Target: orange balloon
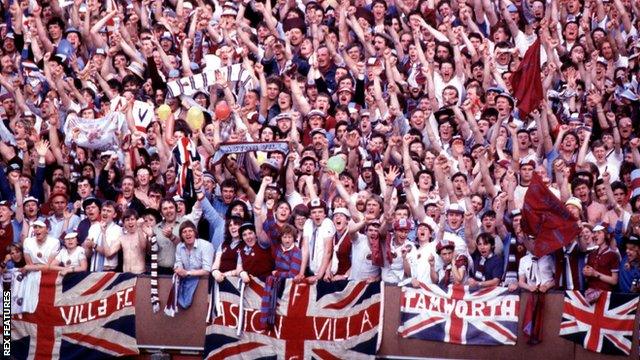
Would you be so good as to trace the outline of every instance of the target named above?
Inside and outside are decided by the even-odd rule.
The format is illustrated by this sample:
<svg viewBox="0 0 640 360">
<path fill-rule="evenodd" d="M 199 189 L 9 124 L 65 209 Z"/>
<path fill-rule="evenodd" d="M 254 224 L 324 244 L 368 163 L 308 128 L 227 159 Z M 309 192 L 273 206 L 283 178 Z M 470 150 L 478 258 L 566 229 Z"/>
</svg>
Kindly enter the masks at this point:
<svg viewBox="0 0 640 360">
<path fill-rule="evenodd" d="M 215 107 L 215 111 L 216 119 L 219 120 L 225 120 L 230 117 L 231 111 L 231 110 L 226 101 L 220 101 Z"/>
</svg>

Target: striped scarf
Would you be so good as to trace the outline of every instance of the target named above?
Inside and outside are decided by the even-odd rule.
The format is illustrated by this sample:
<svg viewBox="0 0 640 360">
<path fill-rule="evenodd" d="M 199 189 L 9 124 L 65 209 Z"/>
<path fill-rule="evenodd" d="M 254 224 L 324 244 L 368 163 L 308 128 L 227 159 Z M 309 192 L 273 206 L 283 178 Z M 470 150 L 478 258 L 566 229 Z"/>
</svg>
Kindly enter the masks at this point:
<svg viewBox="0 0 640 360">
<path fill-rule="evenodd" d="M 159 312 L 160 308 L 160 303 L 158 293 L 158 251 L 159 249 L 156 237 L 155 235 L 150 238 L 151 252 L 151 277 L 150 281 L 151 289 L 150 288 L 151 295 L 150 297 L 152 305 L 152 309 L 154 313 Z"/>
<path fill-rule="evenodd" d="M 242 64 L 235 64 L 217 69 L 213 67 L 205 67 L 202 73 L 191 76 L 181 78 L 167 83 L 168 92 L 170 96 L 177 97 L 181 95 L 192 96 L 199 90 L 208 88 L 216 83 L 216 72 L 219 71 L 225 76 L 230 85 L 232 92 L 238 96 L 235 102 L 242 103 L 245 94 L 250 90 L 254 89 L 255 87 L 253 78 L 249 72 L 245 70 Z"/>
<path fill-rule="evenodd" d="M 200 156 L 194 143 L 187 137 L 182 137 L 175 146 L 172 152 L 177 165 L 176 171 L 178 182 L 177 193 L 186 199 L 187 198 L 195 197 L 195 192 L 193 188 L 193 174 L 190 166 L 192 162 L 200 160 Z"/>
<path fill-rule="evenodd" d="M 278 276 L 271 275 L 267 277 L 265 284 L 265 293 L 262 298 L 261 304 L 260 323 L 260 327 L 263 329 L 271 329 L 275 323 L 276 309 L 277 311 L 278 294 L 282 287 L 283 281 L 284 279 Z"/>
</svg>

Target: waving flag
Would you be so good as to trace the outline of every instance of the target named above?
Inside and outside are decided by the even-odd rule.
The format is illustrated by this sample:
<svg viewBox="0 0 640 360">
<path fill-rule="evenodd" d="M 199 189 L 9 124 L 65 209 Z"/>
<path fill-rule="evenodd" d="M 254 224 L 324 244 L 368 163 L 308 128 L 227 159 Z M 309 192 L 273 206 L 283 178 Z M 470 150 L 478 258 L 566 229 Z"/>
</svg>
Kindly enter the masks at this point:
<svg viewBox="0 0 640 360">
<path fill-rule="evenodd" d="M 618 355 L 629 355 L 632 347 L 632 338 L 635 322 L 635 318 L 639 300 L 637 295 L 605 292 L 601 295 L 595 304 L 589 304 L 581 293 L 577 291 L 566 291 L 564 301 L 562 321 L 560 327 L 560 336 L 579 344 L 588 350 L 600 353 Z"/>
<path fill-rule="evenodd" d="M 541 257 L 571 243 L 578 235 L 581 231 L 577 221 L 565 207 L 563 203 L 552 193 L 542 181 L 539 175 L 534 172 L 532 180 L 525 194 L 522 215 L 522 229 L 528 235 L 533 236 L 535 240 L 533 252 L 535 256 Z"/>
<path fill-rule="evenodd" d="M 220 283 L 216 299 L 217 316 L 207 327 L 205 345 L 205 359 L 222 359 L 229 358 L 252 359 L 269 357 L 307 359 L 350 359 L 373 358 L 378 348 L 381 334 L 382 318 L 382 288 L 379 282 L 373 283 L 341 281 L 314 285 L 294 284 L 291 280 L 287 280 L 278 304 L 277 313 L 273 329 L 260 331 L 260 313 L 261 297 L 264 292 L 264 284 L 253 280 L 242 290 L 237 278 Z"/>
<path fill-rule="evenodd" d="M 406 287 L 402 289 L 400 326 L 398 332 L 402 337 L 471 345 L 515 345 L 517 337 L 519 306 L 519 296 L 509 293 L 507 288 L 499 287 L 470 290 L 465 286 L 460 285 L 450 286 L 447 291 L 433 284 L 422 284 L 420 289 Z"/>
<path fill-rule="evenodd" d="M 512 74 L 511 81 L 514 92 L 514 97 L 518 99 L 518 106 L 520 118 L 523 119 L 531 112 L 537 108 L 543 99 L 543 91 L 541 73 L 540 52 L 541 46 L 539 37 L 527 50 L 517 70 Z"/>
<path fill-rule="evenodd" d="M 95 119 L 81 118 L 74 114 L 68 115 L 62 131 L 67 135 L 65 139 L 67 145 L 70 145 L 73 138 L 71 135 L 76 128 L 80 130 L 78 136 L 74 142 L 79 146 L 94 150 L 111 150 L 115 148 L 119 148 L 119 140 L 117 134 L 125 134 L 128 130 L 124 114 L 117 112 L 112 112 L 103 117 Z"/>
<path fill-rule="evenodd" d="M 44 272 L 41 277 L 39 300 L 35 313 L 15 316 L 12 320 L 11 347 L 13 358 L 20 359 L 102 359 L 138 354 L 135 332 L 135 296 L 136 276 L 128 273 L 78 273 L 60 277 L 57 272 Z"/>
</svg>

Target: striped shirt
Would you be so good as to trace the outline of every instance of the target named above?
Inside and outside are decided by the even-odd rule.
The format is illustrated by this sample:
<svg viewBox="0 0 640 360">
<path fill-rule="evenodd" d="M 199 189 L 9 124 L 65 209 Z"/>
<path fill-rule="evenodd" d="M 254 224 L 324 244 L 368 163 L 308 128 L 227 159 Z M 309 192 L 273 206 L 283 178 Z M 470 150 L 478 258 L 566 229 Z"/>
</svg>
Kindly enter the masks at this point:
<svg viewBox="0 0 640 360">
<path fill-rule="evenodd" d="M 289 250 L 284 250 L 281 246 L 277 246 L 274 251 L 275 259 L 275 264 L 276 276 L 283 278 L 291 278 L 296 276 L 300 272 L 302 259 L 302 251 L 296 246 L 292 246 Z"/>
</svg>

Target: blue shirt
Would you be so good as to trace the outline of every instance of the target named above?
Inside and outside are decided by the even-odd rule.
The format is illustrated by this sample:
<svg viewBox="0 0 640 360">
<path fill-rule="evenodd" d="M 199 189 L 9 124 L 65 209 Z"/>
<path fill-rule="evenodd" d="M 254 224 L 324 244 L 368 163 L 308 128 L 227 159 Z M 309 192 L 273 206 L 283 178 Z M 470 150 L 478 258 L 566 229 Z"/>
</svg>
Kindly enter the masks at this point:
<svg viewBox="0 0 640 360">
<path fill-rule="evenodd" d="M 189 251 L 183 241 L 177 245 L 174 269 L 181 268 L 188 270 L 198 270 L 202 269 L 211 272 L 212 267 L 214 252 L 213 246 L 208 241 L 201 239 L 196 239 L 192 249 Z"/>
<path fill-rule="evenodd" d="M 625 253 L 620 263 L 619 272 L 619 276 L 618 287 L 619 291 L 627 293 L 631 291 L 632 284 L 634 280 L 640 282 L 640 262 L 635 262 L 634 264 L 630 264 L 629 269 L 624 268 L 626 263 L 628 259 Z"/>
<path fill-rule="evenodd" d="M 479 281 L 488 281 L 496 278 L 498 279 L 502 279 L 503 272 L 504 270 L 502 257 L 498 255 L 493 255 L 486 259 L 485 260 L 483 268 L 480 264 L 482 257 L 477 249 L 472 256 L 474 263 L 475 274 L 472 274 L 475 279 Z"/>
</svg>

